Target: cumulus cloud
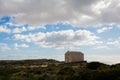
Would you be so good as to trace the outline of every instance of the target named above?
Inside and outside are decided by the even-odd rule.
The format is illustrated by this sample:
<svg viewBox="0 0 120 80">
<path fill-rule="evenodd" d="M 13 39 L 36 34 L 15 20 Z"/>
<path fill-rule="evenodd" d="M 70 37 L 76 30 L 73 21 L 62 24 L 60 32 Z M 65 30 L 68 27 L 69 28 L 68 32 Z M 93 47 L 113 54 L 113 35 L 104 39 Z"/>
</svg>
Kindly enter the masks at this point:
<svg viewBox="0 0 120 80">
<path fill-rule="evenodd" d="M 42 28 L 40 29 L 46 29 L 46 27 L 42 25 L 40 26 L 30 26 L 29 25 L 28 30 L 33 30 Z"/>
<path fill-rule="evenodd" d="M 28 30 L 24 27 L 20 28 L 17 28 L 13 29 L 13 33 L 21 33 L 25 31 L 26 31 Z"/>
<path fill-rule="evenodd" d="M 0 32 L 10 33 L 12 31 L 8 28 L 3 26 L 0 26 Z"/>
<path fill-rule="evenodd" d="M 14 46 L 15 49 L 24 48 L 28 48 L 30 46 L 26 44 L 21 44 L 15 43 Z"/>
<path fill-rule="evenodd" d="M 15 16 L 17 20 L 18 21 L 22 23 L 27 23 L 36 25 L 37 24 L 54 23 L 61 21 L 67 21 L 71 23 L 71 24 L 78 25 L 101 24 L 108 23 L 115 23 L 120 24 L 120 5 L 119 7 L 120 0 L 0 0 L 0 16 L 7 16 L 5 15 Z"/>
<path fill-rule="evenodd" d="M 6 43 L 0 43 L 0 51 L 5 51 L 10 50 L 10 49 Z"/>
<path fill-rule="evenodd" d="M 36 44 L 38 44 L 43 47 L 56 47 L 54 48 L 59 47 L 65 47 L 69 45 L 73 46 L 86 45 L 93 45 L 99 43 L 101 43 L 101 41 L 96 40 L 100 38 L 98 37 L 93 33 L 89 31 L 85 30 L 79 30 L 75 31 L 71 30 L 66 30 L 64 31 L 58 31 L 58 32 L 56 31 L 44 33 L 38 32 L 40 33 L 32 34 L 25 35 L 19 34 L 15 34 L 13 37 L 14 40 L 19 40 L 28 42 L 32 42 Z"/>
<path fill-rule="evenodd" d="M 112 29 L 114 27 L 104 27 L 102 28 L 97 30 L 97 33 L 102 33 Z"/>
</svg>

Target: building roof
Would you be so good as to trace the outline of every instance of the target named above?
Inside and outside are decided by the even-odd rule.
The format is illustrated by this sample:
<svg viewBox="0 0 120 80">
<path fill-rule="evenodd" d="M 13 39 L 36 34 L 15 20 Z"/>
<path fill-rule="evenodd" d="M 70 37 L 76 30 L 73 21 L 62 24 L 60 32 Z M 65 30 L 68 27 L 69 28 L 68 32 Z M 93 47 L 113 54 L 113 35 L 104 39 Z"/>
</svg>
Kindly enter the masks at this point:
<svg viewBox="0 0 120 80">
<path fill-rule="evenodd" d="M 78 51 L 69 51 L 69 50 L 64 54 L 84 54 L 82 52 Z"/>
</svg>

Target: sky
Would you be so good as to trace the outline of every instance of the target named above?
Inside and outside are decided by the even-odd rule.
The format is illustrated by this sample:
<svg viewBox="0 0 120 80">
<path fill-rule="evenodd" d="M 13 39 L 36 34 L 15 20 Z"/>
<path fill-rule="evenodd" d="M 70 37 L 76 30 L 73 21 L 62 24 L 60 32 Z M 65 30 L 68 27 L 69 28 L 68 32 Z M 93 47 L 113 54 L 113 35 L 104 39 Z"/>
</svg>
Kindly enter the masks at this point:
<svg viewBox="0 0 120 80">
<path fill-rule="evenodd" d="M 89 62 L 94 61 L 98 61 L 110 64 L 120 63 L 120 9 L 120 0 L 0 0 L 0 60 L 12 60 L 33 59 L 44 59 L 42 58 L 50 59 L 54 59 L 62 61 L 64 61 L 64 55 L 67 50 L 74 51 L 80 51 L 84 53 L 85 59 Z"/>
</svg>

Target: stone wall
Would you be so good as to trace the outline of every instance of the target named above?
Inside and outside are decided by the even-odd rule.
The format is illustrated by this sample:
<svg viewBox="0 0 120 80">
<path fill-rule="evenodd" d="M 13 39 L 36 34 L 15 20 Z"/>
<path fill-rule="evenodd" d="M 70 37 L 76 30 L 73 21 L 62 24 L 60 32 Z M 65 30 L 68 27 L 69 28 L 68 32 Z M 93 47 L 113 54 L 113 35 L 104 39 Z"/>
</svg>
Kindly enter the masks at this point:
<svg viewBox="0 0 120 80">
<path fill-rule="evenodd" d="M 65 54 L 65 62 L 68 63 L 73 62 L 77 62 L 84 61 L 84 54 L 81 52 L 71 51 L 67 51 Z"/>
</svg>

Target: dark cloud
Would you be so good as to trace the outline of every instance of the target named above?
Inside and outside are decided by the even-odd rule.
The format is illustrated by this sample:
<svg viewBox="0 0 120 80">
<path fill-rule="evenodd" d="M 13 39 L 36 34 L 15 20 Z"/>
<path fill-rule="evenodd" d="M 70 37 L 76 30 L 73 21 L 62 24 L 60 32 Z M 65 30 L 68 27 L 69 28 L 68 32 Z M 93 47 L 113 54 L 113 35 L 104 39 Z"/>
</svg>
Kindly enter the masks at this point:
<svg viewBox="0 0 120 80">
<path fill-rule="evenodd" d="M 59 21 L 67 21 L 71 23 L 71 24 L 78 25 L 93 25 L 107 23 L 120 23 L 119 12 L 120 14 L 119 8 L 120 10 L 119 2 L 120 4 L 120 0 L 85 0 L 0 0 L 0 16 L 15 16 L 17 20 L 18 21 L 22 23 L 27 23 L 36 25 L 37 24 L 55 23 Z"/>
</svg>

